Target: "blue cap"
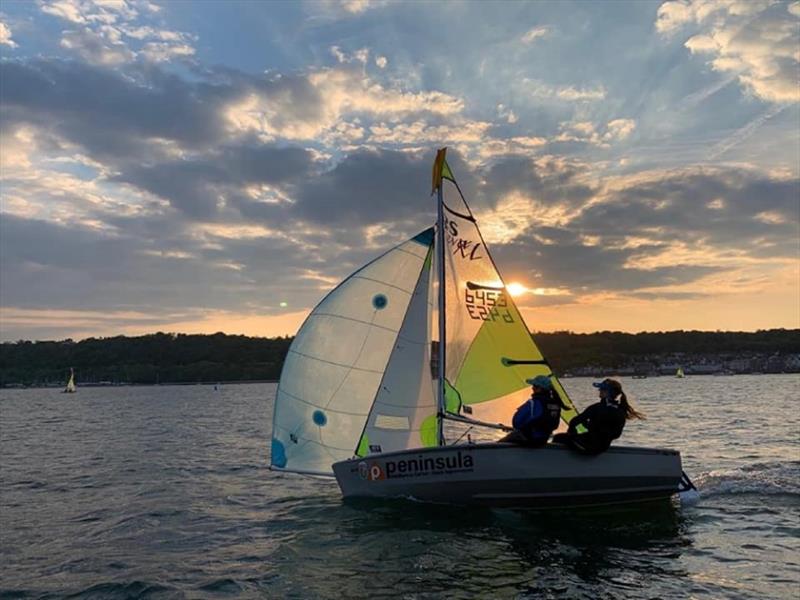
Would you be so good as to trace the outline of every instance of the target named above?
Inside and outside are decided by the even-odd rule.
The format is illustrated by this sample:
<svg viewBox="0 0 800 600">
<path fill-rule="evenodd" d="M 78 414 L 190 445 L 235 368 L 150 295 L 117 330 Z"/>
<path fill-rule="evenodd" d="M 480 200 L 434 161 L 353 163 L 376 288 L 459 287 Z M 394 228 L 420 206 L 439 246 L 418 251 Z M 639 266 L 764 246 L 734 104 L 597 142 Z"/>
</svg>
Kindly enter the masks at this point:
<svg viewBox="0 0 800 600">
<path fill-rule="evenodd" d="M 552 389 L 552 383 L 549 376 L 543 375 L 539 375 L 537 376 L 526 380 L 526 383 L 530 384 L 530 385 L 544 389 Z"/>
<path fill-rule="evenodd" d="M 601 390 L 605 390 L 610 391 L 613 393 L 618 394 L 622 391 L 622 387 L 616 380 L 606 379 L 601 382 L 593 382 L 592 385 L 597 388 Z"/>
</svg>

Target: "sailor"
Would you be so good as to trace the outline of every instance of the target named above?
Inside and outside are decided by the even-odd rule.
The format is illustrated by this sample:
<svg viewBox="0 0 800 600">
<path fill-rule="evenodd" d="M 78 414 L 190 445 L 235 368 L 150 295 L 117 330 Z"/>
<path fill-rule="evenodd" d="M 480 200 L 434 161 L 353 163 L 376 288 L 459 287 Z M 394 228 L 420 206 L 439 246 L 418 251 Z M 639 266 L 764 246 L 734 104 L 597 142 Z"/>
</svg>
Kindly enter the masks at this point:
<svg viewBox="0 0 800 600">
<path fill-rule="evenodd" d="M 645 419 L 644 415 L 635 410 L 629 403 L 620 383 L 611 379 L 606 379 L 601 382 L 592 383 L 598 390 L 600 401 L 590 406 L 570 421 L 567 433 L 557 434 L 552 441 L 559 443 L 565 443 L 583 453 L 592 455 L 601 453 L 608 449 L 612 441 L 620 437 L 627 419 Z M 579 426 L 583 426 L 583 431 L 578 431 Z"/>
<path fill-rule="evenodd" d="M 545 445 L 551 434 L 559 425 L 561 409 L 563 406 L 561 398 L 553 387 L 550 377 L 545 375 L 540 375 L 525 381 L 532 386 L 532 396 L 516 410 L 512 422 L 514 429 L 507 435 L 499 440 L 499 442 L 517 444 L 538 447 Z"/>
</svg>

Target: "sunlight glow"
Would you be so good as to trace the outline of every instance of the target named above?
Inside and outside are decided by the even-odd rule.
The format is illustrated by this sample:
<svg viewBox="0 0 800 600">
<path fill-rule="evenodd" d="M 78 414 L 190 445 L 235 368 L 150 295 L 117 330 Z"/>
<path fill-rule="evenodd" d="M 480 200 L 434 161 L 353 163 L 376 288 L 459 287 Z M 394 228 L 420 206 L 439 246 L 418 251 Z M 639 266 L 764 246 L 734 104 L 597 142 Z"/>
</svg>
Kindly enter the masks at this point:
<svg viewBox="0 0 800 600">
<path fill-rule="evenodd" d="M 528 291 L 528 290 L 524 285 L 517 282 L 512 282 L 505 286 L 509 294 L 513 297 L 519 296 Z"/>
</svg>

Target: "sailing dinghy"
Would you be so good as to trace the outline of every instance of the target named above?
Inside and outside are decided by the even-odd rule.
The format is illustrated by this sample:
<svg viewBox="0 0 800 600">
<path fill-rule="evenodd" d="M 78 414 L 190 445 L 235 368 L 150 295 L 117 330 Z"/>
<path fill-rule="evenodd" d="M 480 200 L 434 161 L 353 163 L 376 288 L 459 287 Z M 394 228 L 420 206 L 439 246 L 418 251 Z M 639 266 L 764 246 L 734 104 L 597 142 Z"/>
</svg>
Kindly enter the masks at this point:
<svg viewBox="0 0 800 600">
<path fill-rule="evenodd" d="M 473 443 L 446 439 L 445 421 L 456 427 L 509 429 L 513 412 L 531 394 L 526 379 L 547 374 L 564 402 L 561 431 L 577 411 L 530 334 L 501 277 L 441 149 L 434 165 L 433 188 L 437 196 L 437 224 L 395 247 L 349 276 L 316 306 L 298 332 L 286 356 L 276 396 L 271 449 L 272 470 L 335 477 L 345 498 L 374 497 L 404 497 L 442 503 L 532 507 L 611 504 L 669 497 L 681 490 L 682 471 L 680 454 L 674 450 L 615 446 L 598 456 L 585 456 L 556 443 L 537 450 L 505 443 Z"/>
</svg>

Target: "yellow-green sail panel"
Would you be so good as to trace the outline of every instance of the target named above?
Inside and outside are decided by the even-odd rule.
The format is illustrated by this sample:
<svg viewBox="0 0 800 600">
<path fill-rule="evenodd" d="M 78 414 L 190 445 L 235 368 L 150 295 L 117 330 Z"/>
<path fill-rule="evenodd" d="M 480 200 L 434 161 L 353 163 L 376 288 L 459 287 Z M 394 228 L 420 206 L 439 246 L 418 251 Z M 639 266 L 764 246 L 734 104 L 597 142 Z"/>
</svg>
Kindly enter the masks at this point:
<svg viewBox="0 0 800 600">
<path fill-rule="evenodd" d="M 444 199 L 446 244 L 445 269 L 446 321 L 446 376 L 453 389 L 446 389 L 445 411 L 484 421 L 510 424 L 514 411 L 529 395 L 530 387 L 525 380 L 538 375 L 552 375 L 552 371 L 534 342 L 493 261 L 470 210 L 453 181 L 445 177 L 441 182 Z M 562 411 L 562 419 L 567 423 L 576 413 L 566 393 L 554 377 L 553 382 L 568 409 Z"/>
<path fill-rule="evenodd" d="M 526 380 L 537 375 L 553 375 L 548 364 L 513 364 L 514 361 L 543 361 L 544 357 L 531 337 L 517 308 L 507 293 L 498 291 L 500 307 L 483 323 L 466 356 L 455 384 L 463 404 L 472 405 L 506 397 L 521 390 L 526 390 L 530 387 Z M 554 376 L 551 380 L 569 409 L 561 412 L 566 423 L 577 413 L 558 380 Z"/>
</svg>

